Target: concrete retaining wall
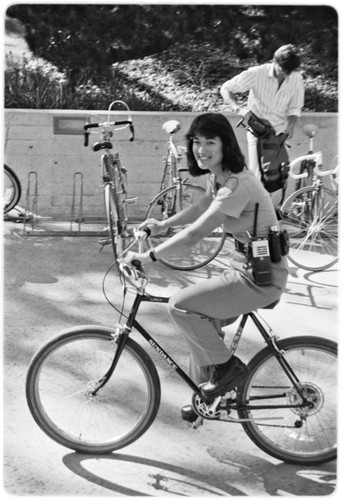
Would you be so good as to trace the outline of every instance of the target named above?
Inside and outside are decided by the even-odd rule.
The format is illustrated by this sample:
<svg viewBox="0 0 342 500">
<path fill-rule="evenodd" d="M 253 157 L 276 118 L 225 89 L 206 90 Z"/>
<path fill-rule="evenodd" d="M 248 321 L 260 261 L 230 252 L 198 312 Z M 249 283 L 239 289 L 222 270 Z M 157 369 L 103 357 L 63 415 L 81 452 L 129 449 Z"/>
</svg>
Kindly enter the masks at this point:
<svg viewBox="0 0 342 500">
<path fill-rule="evenodd" d="M 31 193 L 35 176 L 38 180 L 38 215 L 50 217 L 61 220 L 69 220 L 73 193 L 74 174 L 79 171 L 83 177 L 83 215 L 87 218 L 103 217 L 103 197 L 100 185 L 99 153 L 93 153 L 91 145 L 99 139 L 99 134 L 90 135 L 90 147 L 86 148 L 83 144 L 82 127 L 87 116 L 97 115 L 100 122 L 108 115 L 104 112 L 29 110 L 5 110 L 5 150 L 4 161 L 18 174 L 24 190 L 19 205 L 25 206 L 29 172 L 37 172 L 30 179 Z M 163 156 L 166 150 L 167 137 L 161 126 L 167 119 L 177 119 L 182 123 L 182 129 L 176 136 L 177 143 L 184 143 L 184 135 L 193 119 L 198 113 L 167 113 L 133 112 L 136 138 L 134 142 L 130 142 L 128 129 L 116 133 L 115 143 L 123 164 L 128 169 L 128 179 L 129 195 L 138 197 L 138 203 L 129 207 L 130 219 L 137 220 L 143 218 L 147 206 L 153 196 L 158 193 L 163 166 Z M 314 123 L 320 127 L 315 143 L 315 150 L 322 150 L 326 169 L 336 162 L 337 150 L 337 113 L 307 113 L 302 116 L 297 124 L 294 137 L 291 142 L 291 159 L 308 152 L 308 139 L 302 134 L 302 126 L 308 123 Z M 239 128 L 236 133 L 243 152 L 247 155 L 246 135 L 243 129 Z M 76 194 L 78 198 L 81 175 L 77 174 L 75 179 L 76 183 Z M 237 115 L 226 115 L 233 125 L 238 121 Z M 195 183 L 204 183 L 196 179 Z"/>
</svg>

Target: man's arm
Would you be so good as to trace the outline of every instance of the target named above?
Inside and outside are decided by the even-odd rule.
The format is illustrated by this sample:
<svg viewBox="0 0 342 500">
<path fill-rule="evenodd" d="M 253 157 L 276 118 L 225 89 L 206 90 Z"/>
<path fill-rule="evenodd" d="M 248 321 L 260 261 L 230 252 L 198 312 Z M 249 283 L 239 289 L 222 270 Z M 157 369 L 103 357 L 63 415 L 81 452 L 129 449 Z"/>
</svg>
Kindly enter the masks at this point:
<svg viewBox="0 0 342 500">
<path fill-rule="evenodd" d="M 233 111 L 238 112 L 239 112 L 240 108 L 236 101 L 236 94 L 231 91 L 227 88 L 228 84 L 228 82 L 226 82 L 221 86 L 220 93 L 225 103 L 229 104 Z"/>
<path fill-rule="evenodd" d="M 291 115 L 287 117 L 287 126 L 285 131 L 283 132 L 288 134 L 288 139 L 291 139 L 293 136 L 295 123 L 297 122 L 298 118 L 299 117 L 295 115 Z"/>
<path fill-rule="evenodd" d="M 248 70 L 246 70 L 231 79 L 226 81 L 221 87 L 220 92 L 223 99 L 233 110 L 242 116 L 246 115 L 247 110 L 242 111 L 242 109 L 237 103 L 236 98 L 236 94 L 246 92 L 250 90 L 253 86 L 256 68 L 251 68 Z"/>
</svg>

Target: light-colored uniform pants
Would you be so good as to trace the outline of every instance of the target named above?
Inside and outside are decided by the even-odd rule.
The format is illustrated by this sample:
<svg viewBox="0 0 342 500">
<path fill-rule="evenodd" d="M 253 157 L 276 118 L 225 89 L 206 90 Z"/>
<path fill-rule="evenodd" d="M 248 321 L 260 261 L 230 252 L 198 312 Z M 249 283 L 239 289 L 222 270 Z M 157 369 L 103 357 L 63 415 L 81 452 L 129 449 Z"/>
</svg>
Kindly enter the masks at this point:
<svg viewBox="0 0 342 500">
<path fill-rule="evenodd" d="M 195 284 L 179 291 L 170 299 L 170 312 L 171 316 L 186 340 L 190 353 L 190 376 L 196 384 L 208 381 L 208 374 L 211 366 L 226 362 L 232 355 L 230 347 L 226 346 L 223 340 L 222 327 L 232 322 L 227 320 L 268 305 L 277 300 L 285 289 L 287 278 L 287 262 L 272 264 L 274 280 L 274 285 L 258 287 L 244 276 L 237 270 L 231 268 L 226 270 L 220 275 Z"/>
</svg>

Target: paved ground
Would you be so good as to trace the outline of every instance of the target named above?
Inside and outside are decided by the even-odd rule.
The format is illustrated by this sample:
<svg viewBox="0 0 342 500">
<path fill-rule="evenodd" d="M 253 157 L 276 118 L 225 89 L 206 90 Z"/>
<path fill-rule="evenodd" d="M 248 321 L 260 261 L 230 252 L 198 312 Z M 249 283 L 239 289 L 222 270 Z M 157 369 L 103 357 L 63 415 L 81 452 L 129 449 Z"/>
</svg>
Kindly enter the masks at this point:
<svg viewBox="0 0 342 500">
<path fill-rule="evenodd" d="M 252 443 L 238 424 L 206 423 L 198 430 L 189 429 L 179 416 L 180 407 L 190 400 L 191 394 L 172 370 L 149 350 L 157 365 L 162 384 L 162 403 L 156 421 L 147 433 L 135 443 L 117 453 L 101 457 L 79 455 L 58 445 L 45 436 L 33 421 L 26 404 L 24 392 L 26 371 L 31 357 L 41 344 L 64 328 L 82 324 L 102 324 L 109 327 L 116 322 L 118 315 L 106 302 L 102 293 L 102 278 L 110 263 L 109 247 L 100 252 L 96 237 L 76 237 L 22 236 L 22 224 L 4 222 L 4 245 L 5 253 L 4 286 L 5 337 L 4 344 L 4 484 L 6 494 L 37 497 L 42 495 L 79 496 L 151 496 L 155 497 L 174 496 L 206 497 L 219 496 L 325 496 L 334 492 L 336 484 L 336 462 L 313 467 L 287 465 L 266 455 Z M 308 334 L 337 339 L 337 324 L 338 272 L 337 267 L 325 272 L 311 273 L 292 267 L 286 292 L 276 310 L 262 312 L 280 336 Z M 165 305 L 145 304 L 141 321 L 156 332 L 156 337 L 185 369 L 188 364 L 185 345 L 171 324 Z M 168 296 L 176 289 L 195 281 L 205 279 L 228 262 L 225 254 L 205 268 L 191 272 L 172 271 L 159 264 L 151 266 L 151 288 Z M 242 358 L 246 360 L 263 344 L 251 326 L 242 341 Z M 106 288 L 110 297 L 116 304 L 120 303 L 119 281 L 115 275 L 110 275 Z"/>
</svg>

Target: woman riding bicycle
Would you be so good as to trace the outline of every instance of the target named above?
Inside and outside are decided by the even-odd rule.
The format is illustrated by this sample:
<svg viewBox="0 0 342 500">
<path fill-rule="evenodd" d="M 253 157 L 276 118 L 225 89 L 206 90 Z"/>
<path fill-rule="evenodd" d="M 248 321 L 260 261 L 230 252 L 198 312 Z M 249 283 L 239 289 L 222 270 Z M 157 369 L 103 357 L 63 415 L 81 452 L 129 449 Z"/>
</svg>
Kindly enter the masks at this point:
<svg viewBox="0 0 342 500">
<path fill-rule="evenodd" d="M 256 283 L 256 269 L 251 266 L 251 260 L 248 255 L 248 246 L 256 226 L 256 238 L 268 238 L 271 226 L 277 226 L 277 218 L 270 196 L 261 183 L 247 167 L 231 125 L 222 114 L 206 113 L 195 118 L 187 134 L 188 167 L 191 175 L 198 176 L 209 173 L 206 193 L 198 204 L 189 207 L 163 222 L 149 219 L 140 224 L 140 229 L 149 228 L 153 234 L 157 234 L 173 226 L 191 223 L 188 227 L 149 251 L 142 253 L 128 252 L 124 260 L 129 264 L 136 258 L 143 264 L 177 253 L 184 252 L 221 225 L 225 231 L 233 235 L 239 249 L 231 257 L 231 266 L 216 276 L 190 286 L 175 293 L 170 300 L 170 314 L 186 339 L 190 352 L 190 376 L 198 384 L 202 383 L 201 390 L 204 397 L 211 399 L 231 390 L 246 373 L 245 364 L 224 344 L 222 327 L 233 322 L 237 316 L 266 306 L 278 300 L 285 289 L 288 274 L 286 257 L 281 256 L 279 261 L 268 265 L 269 280 L 261 285 Z M 182 419 L 189 421 L 196 421 L 197 415 L 189 404 L 182 409 Z"/>
</svg>

